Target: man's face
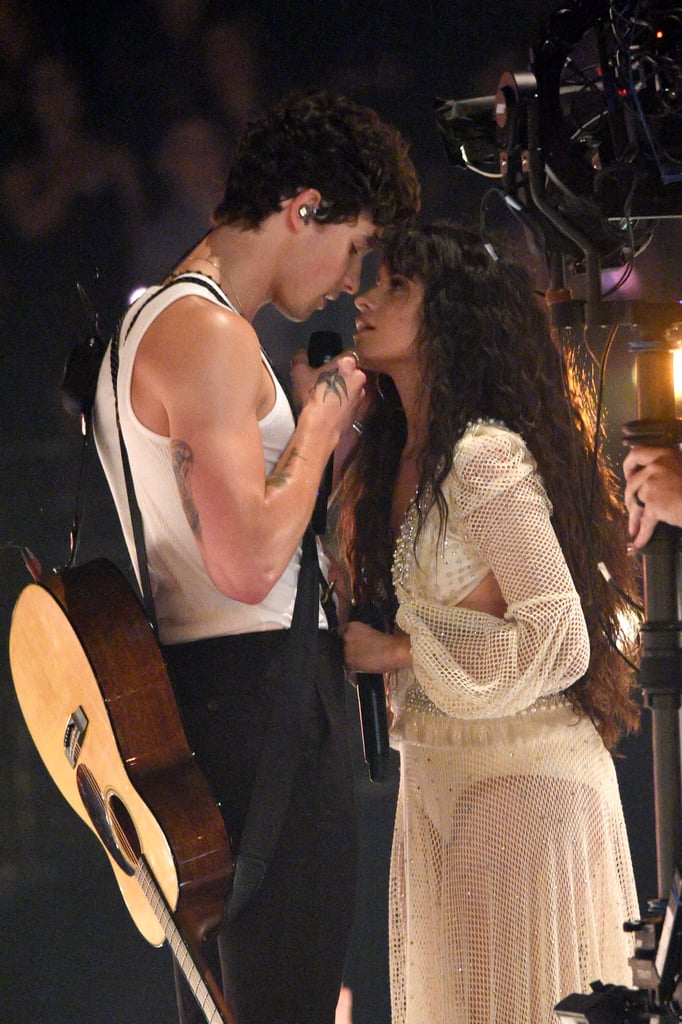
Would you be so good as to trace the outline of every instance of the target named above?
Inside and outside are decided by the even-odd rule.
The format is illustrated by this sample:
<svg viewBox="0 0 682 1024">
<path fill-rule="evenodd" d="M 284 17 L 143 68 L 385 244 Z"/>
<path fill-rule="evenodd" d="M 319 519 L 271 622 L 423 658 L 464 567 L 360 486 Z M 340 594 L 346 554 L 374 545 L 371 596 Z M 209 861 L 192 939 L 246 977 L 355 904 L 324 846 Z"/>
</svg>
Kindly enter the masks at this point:
<svg viewBox="0 0 682 1024">
<path fill-rule="evenodd" d="M 317 310 L 323 309 L 327 302 L 337 299 L 343 291 L 354 295 L 359 289 L 363 258 L 373 246 L 377 233 L 377 228 L 369 216 L 361 213 L 355 221 L 329 224 L 308 223 L 300 234 L 284 273 L 280 290 L 273 298 L 273 302 L 284 315 L 295 321 L 304 321 Z"/>
</svg>

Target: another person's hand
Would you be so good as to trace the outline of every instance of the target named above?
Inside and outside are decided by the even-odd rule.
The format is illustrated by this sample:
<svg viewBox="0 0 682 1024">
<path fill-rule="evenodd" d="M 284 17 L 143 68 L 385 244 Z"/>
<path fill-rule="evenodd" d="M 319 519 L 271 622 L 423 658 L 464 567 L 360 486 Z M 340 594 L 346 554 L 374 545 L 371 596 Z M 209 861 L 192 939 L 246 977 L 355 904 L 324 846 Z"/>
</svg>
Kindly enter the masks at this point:
<svg viewBox="0 0 682 1024">
<path fill-rule="evenodd" d="M 629 517 L 629 531 L 634 548 L 642 548 L 650 539 L 656 525 L 660 521 L 682 528 L 682 454 L 678 449 L 640 446 L 632 448 L 624 460 L 623 467 L 626 482 L 625 491 L 625 501 Z"/>
</svg>

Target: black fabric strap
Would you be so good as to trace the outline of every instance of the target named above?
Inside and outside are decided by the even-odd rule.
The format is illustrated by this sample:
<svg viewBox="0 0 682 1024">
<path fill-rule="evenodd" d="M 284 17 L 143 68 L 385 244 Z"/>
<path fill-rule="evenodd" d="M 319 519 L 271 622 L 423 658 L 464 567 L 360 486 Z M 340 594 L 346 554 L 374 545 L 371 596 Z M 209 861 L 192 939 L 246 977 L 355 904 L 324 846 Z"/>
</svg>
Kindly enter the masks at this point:
<svg viewBox="0 0 682 1024">
<path fill-rule="evenodd" d="M 252 791 L 235 867 L 232 890 L 228 905 L 228 921 L 234 921 L 240 916 L 261 884 L 276 845 L 290 798 L 294 779 L 300 761 L 302 732 L 313 700 L 318 660 L 317 640 L 318 588 L 318 568 L 316 538 L 309 526 L 302 540 L 302 554 L 297 591 L 288 642 L 287 659 L 272 707 L 270 723 L 259 759 L 259 767 Z"/>
<path fill-rule="evenodd" d="M 337 609 L 333 597 L 333 592 L 334 588 L 327 580 L 318 565 L 319 579 L 319 583 L 321 595 L 320 600 L 326 617 L 329 630 L 333 632 L 337 630 L 339 623 Z"/>
<path fill-rule="evenodd" d="M 140 579 L 142 604 L 146 615 L 155 633 L 158 631 L 147 559 L 142 518 L 135 493 L 126 445 L 124 441 L 119 414 L 117 383 L 119 361 L 118 334 L 114 334 L 111 345 L 110 362 L 115 404 L 116 423 L 118 431 L 122 462 L 136 551 Z"/>
<path fill-rule="evenodd" d="M 228 922 L 234 922 L 244 911 L 262 883 L 270 860 L 274 852 L 291 795 L 294 778 L 300 762 L 302 732 L 315 691 L 315 679 L 318 667 L 317 626 L 320 595 L 330 631 L 336 630 L 338 620 L 332 594 L 319 566 L 316 537 L 310 523 L 303 537 L 297 592 L 290 630 L 287 661 L 272 709 L 270 723 L 259 761 L 259 768 L 251 795 L 235 867 L 227 914 Z M 281 379 L 265 351 L 264 356 L 288 399 L 295 419 L 297 415 L 289 390 Z"/>
</svg>

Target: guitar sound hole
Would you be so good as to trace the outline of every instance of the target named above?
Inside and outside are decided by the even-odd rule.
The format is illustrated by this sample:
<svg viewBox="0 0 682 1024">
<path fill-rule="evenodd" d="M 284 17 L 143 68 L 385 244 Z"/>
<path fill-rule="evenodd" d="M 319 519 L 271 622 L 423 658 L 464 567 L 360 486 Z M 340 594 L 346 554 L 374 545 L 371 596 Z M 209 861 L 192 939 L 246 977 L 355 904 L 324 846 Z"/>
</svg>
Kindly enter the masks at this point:
<svg viewBox="0 0 682 1024">
<path fill-rule="evenodd" d="M 87 765 L 81 762 L 76 771 L 77 787 L 84 806 L 97 833 L 106 849 L 119 867 L 129 875 L 134 875 L 139 851 L 139 846 L 129 815 L 120 799 L 113 797 L 107 804 L 95 777 Z M 126 834 L 126 827 L 132 834 L 134 841 Z M 116 815 L 120 815 L 124 824 L 120 824 Z"/>
<path fill-rule="evenodd" d="M 131 861 L 137 862 L 141 852 L 140 842 L 132 819 L 124 803 L 114 793 L 109 800 L 109 811 L 112 823 L 112 828 L 117 840 L 117 843 Z"/>
</svg>

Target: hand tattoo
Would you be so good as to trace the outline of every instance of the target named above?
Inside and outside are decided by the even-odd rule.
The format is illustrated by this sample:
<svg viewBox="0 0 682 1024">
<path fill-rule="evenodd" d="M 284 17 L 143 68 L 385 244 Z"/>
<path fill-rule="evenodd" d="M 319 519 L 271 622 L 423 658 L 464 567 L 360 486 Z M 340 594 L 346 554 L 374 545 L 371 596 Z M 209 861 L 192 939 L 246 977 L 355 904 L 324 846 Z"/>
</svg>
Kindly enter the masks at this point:
<svg viewBox="0 0 682 1024">
<path fill-rule="evenodd" d="M 333 394 L 337 396 L 341 405 L 343 401 L 343 396 L 348 399 L 348 392 L 346 382 L 339 369 L 335 367 L 330 369 L 324 370 L 318 375 L 316 386 L 323 385 L 325 389 L 323 396 L 323 402 L 329 394 Z"/>
<path fill-rule="evenodd" d="M 193 465 L 193 454 L 189 445 L 183 441 L 171 440 L 171 449 L 173 470 L 178 487 L 185 515 L 193 533 L 197 538 L 201 538 L 201 532 L 199 515 L 191 493 L 190 478 Z"/>
</svg>

